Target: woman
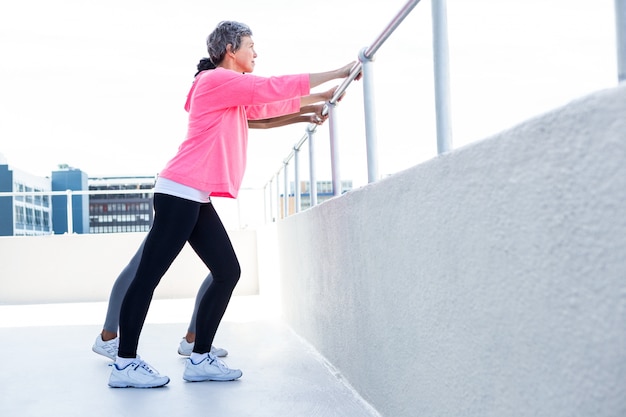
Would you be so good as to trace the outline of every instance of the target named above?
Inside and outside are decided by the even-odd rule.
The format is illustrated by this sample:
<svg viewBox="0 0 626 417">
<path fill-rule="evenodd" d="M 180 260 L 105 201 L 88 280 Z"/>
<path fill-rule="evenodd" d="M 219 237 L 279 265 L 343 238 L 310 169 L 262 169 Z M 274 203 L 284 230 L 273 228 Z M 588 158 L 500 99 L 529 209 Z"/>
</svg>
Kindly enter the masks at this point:
<svg viewBox="0 0 626 417">
<path fill-rule="evenodd" d="M 301 107 L 310 104 L 310 89 L 331 80 L 349 76 L 353 63 L 336 70 L 322 73 L 290 75 L 270 78 L 252 76 L 256 55 L 251 30 L 240 22 L 224 21 L 219 24 L 207 39 L 209 57 L 218 68 L 199 74 L 189 93 L 185 107 L 189 114 L 187 137 L 160 174 L 155 186 L 154 204 L 155 214 L 153 226 L 147 236 L 138 269 L 122 303 L 118 354 L 109 379 L 109 386 L 146 388 L 164 386 L 169 380 L 137 356 L 137 347 L 154 289 L 187 241 L 212 273 L 213 281 L 200 301 L 197 312 L 196 337 L 193 351 L 186 362 L 183 378 L 188 381 L 217 380 L 221 381 L 239 379 L 243 372 L 230 368 L 209 352 L 214 336 L 240 275 L 240 267 L 229 238 L 210 201 L 210 196 L 237 197 L 246 164 L 248 119 L 259 120 L 297 112 Z"/>
<path fill-rule="evenodd" d="M 134 278 L 140 262 L 144 245 L 143 241 L 138 250 L 117 278 L 110 293 L 106 317 L 102 331 L 95 339 L 92 350 L 96 353 L 114 360 L 116 359 L 119 344 L 118 333 L 120 309 L 127 290 Z M 302 122 L 321 124 L 328 118 L 322 114 L 324 103 L 332 98 L 335 88 L 325 92 L 312 94 L 311 100 L 322 103 L 302 107 L 298 113 L 261 120 L 249 120 L 247 125 L 251 128 L 264 129 Z M 201 285 L 196 297 L 195 306 L 186 335 L 181 339 L 178 349 L 179 354 L 185 356 L 191 355 L 195 341 L 197 310 L 203 297 L 213 280 L 210 272 Z M 214 64 L 207 58 L 203 58 L 198 62 L 196 77 L 203 71 L 215 69 Z M 229 355 L 225 349 L 212 346 L 210 351 L 214 356 L 223 357 Z"/>
</svg>

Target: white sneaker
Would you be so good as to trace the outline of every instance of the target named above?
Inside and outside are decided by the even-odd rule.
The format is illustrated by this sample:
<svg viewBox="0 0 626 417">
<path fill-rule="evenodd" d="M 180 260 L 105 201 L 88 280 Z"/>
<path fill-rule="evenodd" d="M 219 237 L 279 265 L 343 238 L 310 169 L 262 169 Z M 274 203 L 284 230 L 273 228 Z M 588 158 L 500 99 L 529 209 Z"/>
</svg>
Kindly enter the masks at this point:
<svg viewBox="0 0 626 417">
<path fill-rule="evenodd" d="M 183 337 L 179 345 L 178 349 L 178 353 L 183 356 L 190 356 L 193 350 L 194 342 L 187 342 L 185 338 Z M 222 348 L 219 348 L 212 345 L 210 351 L 211 354 L 218 357 L 225 357 L 228 355 L 228 351 Z"/>
<path fill-rule="evenodd" d="M 112 369 L 108 385 L 114 388 L 125 388 L 129 387 L 140 388 L 154 388 L 164 386 L 170 381 L 169 377 L 160 375 L 157 370 L 153 369 L 150 365 L 145 362 L 138 357 L 126 367 L 119 369 L 115 363 L 111 365 Z"/>
<path fill-rule="evenodd" d="M 184 381 L 197 382 L 210 380 L 215 381 L 229 381 L 239 379 L 242 375 L 241 370 L 228 368 L 225 363 L 209 352 L 206 358 L 196 364 L 190 359 L 187 360 L 185 364 L 185 370 L 183 376 Z"/>
<path fill-rule="evenodd" d="M 119 338 L 117 337 L 111 340 L 107 341 L 103 341 L 102 336 L 98 335 L 92 347 L 93 352 L 109 358 L 110 359 L 115 360 L 117 355 L 119 344 Z"/>
</svg>

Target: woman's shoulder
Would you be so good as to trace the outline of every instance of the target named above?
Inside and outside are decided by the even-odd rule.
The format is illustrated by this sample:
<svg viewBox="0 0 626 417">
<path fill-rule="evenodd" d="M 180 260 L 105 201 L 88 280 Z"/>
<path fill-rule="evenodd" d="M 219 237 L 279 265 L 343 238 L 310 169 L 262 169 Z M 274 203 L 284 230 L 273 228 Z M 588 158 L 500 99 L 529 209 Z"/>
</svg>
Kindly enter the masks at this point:
<svg viewBox="0 0 626 417">
<path fill-rule="evenodd" d="M 220 67 L 210 70 L 204 71 L 200 74 L 204 77 L 215 78 L 237 78 L 243 75 L 242 74 L 231 70 Z"/>
<path fill-rule="evenodd" d="M 213 86 L 222 85 L 227 83 L 229 84 L 243 82 L 248 79 L 245 75 L 234 71 L 222 68 L 216 68 L 216 69 L 204 71 L 196 77 L 195 83 L 201 85 L 208 85 Z"/>
</svg>

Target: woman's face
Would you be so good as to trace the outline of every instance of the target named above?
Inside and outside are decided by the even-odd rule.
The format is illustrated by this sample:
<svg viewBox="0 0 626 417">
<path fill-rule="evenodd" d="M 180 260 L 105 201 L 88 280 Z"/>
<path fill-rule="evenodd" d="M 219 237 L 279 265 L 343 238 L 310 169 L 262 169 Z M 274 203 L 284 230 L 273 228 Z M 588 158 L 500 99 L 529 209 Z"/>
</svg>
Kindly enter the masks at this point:
<svg viewBox="0 0 626 417">
<path fill-rule="evenodd" d="M 235 57 L 235 63 L 237 67 L 237 72 L 247 73 L 251 73 L 254 69 L 255 63 L 255 59 L 257 55 L 254 49 L 254 43 L 251 37 L 247 36 L 241 39 L 241 47 L 234 53 Z"/>
</svg>

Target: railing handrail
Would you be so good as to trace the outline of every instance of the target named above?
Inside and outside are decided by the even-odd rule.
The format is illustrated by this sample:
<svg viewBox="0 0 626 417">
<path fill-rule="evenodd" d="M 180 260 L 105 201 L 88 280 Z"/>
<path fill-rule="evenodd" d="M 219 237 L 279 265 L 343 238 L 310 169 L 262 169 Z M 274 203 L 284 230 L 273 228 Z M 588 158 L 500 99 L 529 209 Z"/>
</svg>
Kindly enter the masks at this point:
<svg viewBox="0 0 626 417">
<path fill-rule="evenodd" d="M 323 107 L 322 114 L 329 115 L 330 111 L 336 104 L 359 74 L 363 72 L 364 88 L 371 88 L 371 83 L 366 83 L 366 78 L 364 62 L 370 63 L 379 49 L 421 0 L 409 0 L 394 17 L 369 47 L 362 49 L 358 55 L 358 59 L 349 74 L 337 88 L 332 97 Z M 311 140 L 319 125 L 311 123 L 306 128 L 306 133 L 294 145 L 288 155 L 284 158 L 281 166 L 272 177 L 268 180 L 263 188 L 267 190 L 269 188 L 271 194 L 272 185 L 279 175 L 284 172 L 285 193 L 284 191 L 284 207 L 287 208 L 288 184 L 287 173 L 288 164 L 297 154 L 305 143 L 309 140 L 309 146 L 312 146 Z M 334 190 L 335 195 L 341 194 L 341 180 L 338 176 L 338 163 L 334 160 L 333 151 L 337 149 L 334 137 L 333 120 L 329 120 L 331 132 L 331 167 L 333 171 L 333 185 L 337 185 L 338 190 Z M 366 131 L 368 147 L 375 146 L 375 139 L 369 137 L 375 134 Z M 313 192 L 314 186 L 317 180 L 313 176 L 314 170 L 311 166 L 311 195 Z M 369 111 L 367 104 L 365 112 Z M 376 176 L 370 173 L 368 177 Z M 294 209 L 299 212 L 299 206 Z M 329 119 L 333 119 L 332 112 Z M 368 162 L 372 159 L 368 155 Z M 368 127 L 372 129 L 372 123 Z M 314 164 L 313 159 L 309 163 Z M 276 186 L 278 191 L 278 180 Z"/>
<path fill-rule="evenodd" d="M 94 195 L 117 194 L 133 194 L 144 193 L 149 194 L 153 193 L 153 187 L 148 189 L 120 190 L 73 190 L 69 189 L 61 191 L 59 190 L 51 191 L 53 190 L 24 191 L 0 192 L 0 197 L 15 197 L 23 195 L 26 196 L 42 195 L 55 196 L 67 196 L 68 194 L 75 195 Z"/>
<path fill-rule="evenodd" d="M 391 22 L 387 26 L 370 46 L 365 50 L 363 54 L 367 59 L 372 60 L 375 54 L 407 16 L 420 1 L 421 0 L 410 0 L 397 14 Z"/>
<path fill-rule="evenodd" d="M 364 50 L 362 54 L 367 60 L 373 60 L 374 56 L 379 49 L 406 17 L 421 0 L 410 0 L 397 14 L 394 18 L 372 43 L 369 47 Z M 355 64 L 351 70 L 349 75 L 337 88 L 331 99 L 324 106 L 322 110 L 322 115 L 327 115 L 329 110 L 328 104 L 334 105 L 345 92 L 350 84 L 354 81 L 361 71 L 363 67 L 363 63 L 359 60 Z M 305 134 L 294 146 L 294 149 L 300 149 L 309 136 Z M 307 130 L 314 132 L 319 125 L 312 123 L 307 126 Z"/>
</svg>

